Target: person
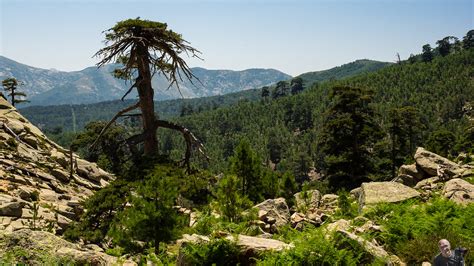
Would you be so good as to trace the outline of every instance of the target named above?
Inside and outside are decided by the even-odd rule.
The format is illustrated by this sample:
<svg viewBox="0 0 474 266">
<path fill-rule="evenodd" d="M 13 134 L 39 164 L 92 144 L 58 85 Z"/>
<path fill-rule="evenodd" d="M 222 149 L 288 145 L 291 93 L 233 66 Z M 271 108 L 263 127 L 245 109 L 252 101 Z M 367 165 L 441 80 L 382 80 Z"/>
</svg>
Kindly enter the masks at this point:
<svg viewBox="0 0 474 266">
<path fill-rule="evenodd" d="M 464 266 L 464 260 L 463 256 L 465 251 L 461 249 L 451 250 L 451 247 L 449 241 L 445 239 L 441 239 L 438 243 L 439 248 L 440 252 L 435 258 L 433 264 L 433 266 Z"/>
</svg>

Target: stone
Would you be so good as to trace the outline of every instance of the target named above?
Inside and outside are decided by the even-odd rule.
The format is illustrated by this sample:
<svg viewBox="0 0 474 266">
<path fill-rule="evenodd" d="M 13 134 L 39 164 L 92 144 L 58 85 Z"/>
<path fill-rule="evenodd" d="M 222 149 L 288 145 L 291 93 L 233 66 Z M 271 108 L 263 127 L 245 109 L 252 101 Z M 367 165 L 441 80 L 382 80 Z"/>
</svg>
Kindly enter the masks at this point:
<svg viewBox="0 0 474 266">
<path fill-rule="evenodd" d="M 24 124 L 18 121 L 14 120 L 10 120 L 5 124 L 17 135 L 18 135 L 24 131 Z"/>
<path fill-rule="evenodd" d="M 99 183 L 101 179 L 110 180 L 113 178 L 106 172 L 98 167 L 95 163 L 91 163 L 85 160 L 81 159 L 77 159 L 77 173 L 81 176 L 89 180 Z"/>
<path fill-rule="evenodd" d="M 26 143 L 32 147 L 36 149 L 38 146 L 38 142 L 36 138 L 34 136 L 30 135 L 23 135 L 21 139 Z"/>
<path fill-rule="evenodd" d="M 267 223 L 271 225 L 275 224 L 277 220 L 276 219 L 275 217 L 267 217 L 266 222 Z"/>
<path fill-rule="evenodd" d="M 446 182 L 442 192 L 442 195 L 452 201 L 462 205 L 466 205 L 474 202 L 474 185 L 464 180 L 455 178 L 457 179 L 452 179 Z"/>
<path fill-rule="evenodd" d="M 359 206 L 362 210 L 363 206 L 381 203 L 392 203 L 404 201 L 408 199 L 419 197 L 421 194 L 414 189 L 397 182 L 371 182 L 369 183 L 363 183 L 361 186 L 362 192 L 359 201 Z"/>
<path fill-rule="evenodd" d="M 401 183 L 408 186 L 412 187 L 415 186 L 418 181 L 416 178 L 410 175 L 403 174 L 399 174 L 396 178 L 392 180 L 392 181 Z"/>
<path fill-rule="evenodd" d="M 40 189 L 39 192 L 39 197 L 41 201 L 54 202 L 58 201 L 57 200 L 57 195 L 53 190 L 45 189 Z"/>
<path fill-rule="evenodd" d="M 59 164 L 65 169 L 68 169 L 70 166 L 70 162 L 69 157 L 68 157 L 63 153 L 58 151 L 57 149 L 53 149 L 52 151 L 51 149 L 51 153 L 50 157 Z"/>
<path fill-rule="evenodd" d="M 278 227 L 285 225 L 290 221 L 290 214 L 288 206 L 285 199 L 283 198 L 279 198 L 275 199 L 269 199 L 254 206 L 254 208 L 257 208 L 260 212 L 260 210 L 268 212 L 267 213 L 267 219 L 271 217 L 275 219 L 275 225 Z"/>
<path fill-rule="evenodd" d="M 11 202 L 7 203 L 4 203 L 0 205 L 0 216 L 19 217 L 23 216 L 22 215 L 22 211 L 24 204 L 20 202 Z"/>
<path fill-rule="evenodd" d="M 12 109 L 13 107 L 9 102 L 2 97 L 0 97 L 0 109 Z"/>
<path fill-rule="evenodd" d="M 189 223 L 189 227 L 193 227 L 195 224 L 196 226 L 197 220 L 198 217 L 196 212 L 191 212 L 189 217 L 190 217 Z"/>
<path fill-rule="evenodd" d="M 350 222 L 344 219 L 341 219 L 327 225 L 326 230 L 327 233 L 331 233 L 335 232 L 339 230 L 344 230 L 346 231 L 350 229 L 351 228 L 350 223 Z"/>
<path fill-rule="evenodd" d="M 416 152 L 414 156 L 417 165 L 425 172 L 430 176 L 440 176 L 441 179 L 448 179 L 452 178 L 457 175 L 464 175 L 466 170 L 456 163 L 449 160 L 448 159 L 419 147 Z"/>
<path fill-rule="evenodd" d="M 240 249 L 240 258 L 243 265 L 252 265 L 250 262 L 255 258 L 259 257 L 260 254 L 266 251 L 284 251 L 282 250 L 293 248 L 293 245 L 287 244 L 281 241 L 262 237 L 257 237 L 242 235 L 232 236 L 234 235 L 228 235 L 224 237 L 230 241 L 235 243 Z M 184 234 L 182 239 L 180 239 L 177 241 L 179 248 L 179 252 L 176 265 L 191 265 L 187 258 L 185 253 L 183 252 L 183 248 L 188 244 L 204 244 L 209 242 L 210 240 L 207 236 L 203 236 L 194 234 L 192 235 Z"/>
<path fill-rule="evenodd" d="M 299 192 L 295 194 L 294 195 L 296 206 L 298 210 L 305 210 L 309 208 L 318 208 L 319 206 L 319 202 L 321 198 L 321 193 L 317 190 L 310 190 L 303 192 Z"/>
<path fill-rule="evenodd" d="M 345 230 L 338 230 L 337 233 L 345 238 L 353 241 L 361 246 L 366 252 L 372 256 L 372 261 L 379 259 L 384 260 L 388 260 L 389 265 L 407 265 L 401 261 L 397 256 L 391 255 L 381 247 L 374 244 L 366 240 L 361 237 L 349 232 Z"/>
<path fill-rule="evenodd" d="M 335 210 L 338 206 L 338 195 L 332 194 L 325 194 L 321 199 L 319 208 L 323 210 L 329 211 L 331 213 L 335 211 Z"/>
<path fill-rule="evenodd" d="M 291 245 L 290 245 L 278 240 L 262 238 L 243 235 L 238 235 L 237 240 L 232 236 L 228 236 L 228 239 L 232 241 L 236 241 L 236 244 L 242 248 L 246 253 L 250 250 L 252 250 L 252 253 L 256 253 L 266 251 L 280 251 L 291 248 Z"/>
<path fill-rule="evenodd" d="M 294 227 L 299 223 L 304 221 L 305 219 L 305 218 L 304 214 L 296 212 L 292 214 L 291 217 L 290 216 L 292 226 Z"/>
<path fill-rule="evenodd" d="M 28 220 L 22 219 L 18 219 L 16 220 L 12 220 L 10 224 L 6 227 L 5 231 L 9 232 L 13 232 L 19 230 L 28 228 Z"/>
<path fill-rule="evenodd" d="M 423 179 L 424 175 L 423 171 L 415 162 L 414 164 L 408 165 L 404 165 L 400 166 L 399 171 L 399 175 L 406 175 L 410 176 L 414 178 L 416 182 L 422 179 Z"/>
<path fill-rule="evenodd" d="M 431 189 L 435 186 L 433 185 L 441 181 L 439 177 L 438 176 L 434 176 L 420 181 L 416 184 L 414 188 L 417 189 L 421 189 L 425 190 L 427 189 Z"/>
<path fill-rule="evenodd" d="M 70 177 L 70 173 L 64 171 L 58 168 L 54 168 L 56 169 L 51 169 L 51 174 L 59 180 L 63 182 L 68 182 Z"/>
<path fill-rule="evenodd" d="M 267 217 L 268 211 L 264 210 L 258 210 L 258 216 L 259 220 L 264 221 L 265 221 Z"/>
<path fill-rule="evenodd" d="M 358 188 L 352 189 L 350 192 L 351 197 L 355 200 L 358 200 L 360 196 L 361 190 L 361 189 L 359 186 Z"/>
</svg>

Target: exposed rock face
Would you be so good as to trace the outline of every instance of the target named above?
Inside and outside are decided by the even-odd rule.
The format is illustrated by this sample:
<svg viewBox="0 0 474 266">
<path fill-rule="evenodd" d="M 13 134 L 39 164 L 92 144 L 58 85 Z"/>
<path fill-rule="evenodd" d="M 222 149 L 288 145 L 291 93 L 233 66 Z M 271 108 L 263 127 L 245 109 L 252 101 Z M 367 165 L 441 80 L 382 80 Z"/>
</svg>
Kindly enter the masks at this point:
<svg viewBox="0 0 474 266">
<path fill-rule="evenodd" d="M 36 127 L 30 123 L 13 107 L 0 96 L 0 230 L 15 231 L 24 228 L 29 228 L 33 226 L 40 229 L 46 227 L 58 233 L 62 232 L 71 220 L 77 219 L 82 212 L 79 202 L 91 195 L 94 191 L 108 184 L 115 177 L 100 169 L 96 164 L 80 159 L 76 154 L 72 155 L 73 167 L 71 175 L 71 161 L 69 151 L 51 141 Z"/>
<path fill-rule="evenodd" d="M 385 202 L 400 202 L 412 198 L 420 196 L 420 193 L 413 189 L 402 184 L 395 182 L 372 182 L 368 183 L 363 183 L 361 187 L 361 195 L 359 199 L 359 205 L 362 209 L 363 206 Z"/>
<path fill-rule="evenodd" d="M 276 199 L 269 199 L 262 202 L 254 206 L 254 208 L 258 208 L 260 220 L 264 219 L 268 224 L 275 224 L 276 227 L 280 227 L 286 224 L 290 221 L 290 214 L 288 206 L 284 198 L 278 198 Z"/>
<path fill-rule="evenodd" d="M 75 264 L 100 265 L 109 265 L 117 263 L 117 258 L 95 250 L 70 243 L 50 233 L 41 231 L 32 231 L 28 229 L 24 229 L 11 232 L 4 232 L 0 231 L 0 257 L 3 257 L 7 252 L 20 249 L 27 254 L 28 261 L 25 263 L 32 265 L 39 265 L 44 262 L 41 257 L 49 256 L 51 258 L 62 259 L 73 262 Z"/>
<path fill-rule="evenodd" d="M 443 179 L 450 179 L 456 177 L 461 177 L 472 173 L 472 169 L 468 169 L 464 168 L 457 164 L 443 157 L 419 147 L 416 152 L 414 156 L 417 165 L 425 172 L 430 176 L 438 176 Z"/>
<path fill-rule="evenodd" d="M 466 205 L 474 202 L 474 185 L 473 185 L 466 181 L 461 179 L 453 179 L 446 182 L 442 192 L 443 196 L 459 204 Z"/>
</svg>

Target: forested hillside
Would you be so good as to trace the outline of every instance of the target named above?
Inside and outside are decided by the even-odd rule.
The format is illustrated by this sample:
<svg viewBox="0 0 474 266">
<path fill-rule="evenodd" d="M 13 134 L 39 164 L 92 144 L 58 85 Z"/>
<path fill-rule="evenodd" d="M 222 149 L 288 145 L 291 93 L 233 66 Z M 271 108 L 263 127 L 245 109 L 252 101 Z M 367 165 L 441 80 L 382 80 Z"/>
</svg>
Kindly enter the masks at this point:
<svg viewBox="0 0 474 266">
<path fill-rule="evenodd" d="M 123 101 L 110 101 L 91 104 L 58 105 L 42 106 L 36 106 L 26 107 L 21 109 L 22 113 L 35 124 L 39 126 L 45 131 L 58 133 L 59 132 L 78 131 L 82 130 L 87 123 L 98 120 L 108 120 L 118 111 L 134 103 L 131 99 Z M 224 92 L 225 94 L 216 96 L 158 101 L 155 104 L 155 111 L 162 117 L 166 118 L 215 109 L 219 107 L 231 106 L 241 101 L 255 101 L 260 100 L 262 92 L 262 88 L 256 89 L 248 89 L 241 91 L 232 93 Z M 390 63 L 368 60 L 358 60 L 356 61 L 326 70 L 301 74 L 296 78 L 301 78 L 303 89 L 308 88 L 315 82 L 320 82 L 343 79 L 362 73 L 372 72 L 389 65 Z M 264 88 L 269 93 L 278 98 L 278 93 L 276 93 L 276 85 Z M 278 83 L 286 87 L 287 92 L 281 92 L 280 94 L 290 94 L 289 82 L 282 82 Z M 196 68 L 192 71 L 197 71 L 196 75 L 204 77 L 209 81 L 209 77 L 202 74 L 203 69 Z M 238 74 L 233 73 L 234 77 Z"/>
<path fill-rule="evenodd" d="M 328 109 L 331 105 L 330 92 L 332 87 L 349 86 L 372 91 L 370 107 L 373 108 L 373 117 L 377 126 L 382 132 L 372 147 L 377 167 L 372 174 L 383 179 L 390 179 L 390 160 L 396 160 L 395 166 L 400 165 L 404 160 L 390 155 L 392 147 L 397 157 L 405 157 L 411 154 L 417 146 L 427 146 L 446 155 L 455 155 L 457 151 L 453 143 L 463 138 L 468 122 L 465 116 L 472 108 L 469 104 L 474 98 L 474 53 L 472 49 L 441 57 L 437 57 L 431 62 L 405 62 L 382 69 L 377 72 L 357 76 L 349 79 L 319 84 L 297 95 L 273 99 L 269 97 L 263 98 L 261 102 L 242 102 L 230 108 L 223 108 L 182 117 L 175 121 L 191 128 L 205 144 L 212 161 L 209 165 L 216 172 L 222 171 L 227 165 L 226 160 L 232 154 L 234 149 L 243 138 L 248 139 L 253 147 L 265 163 L 271 165 L 276 164 L 276 168 L 282 171 L 289 170 L 301 179 L 306 179 L 311 167 L 322 168 L 320 146 L 323 128 Z M 165 133 L 161 139 L 162 145 L 174 153 L 174 145 L 180 141 Z"/>
</svg>

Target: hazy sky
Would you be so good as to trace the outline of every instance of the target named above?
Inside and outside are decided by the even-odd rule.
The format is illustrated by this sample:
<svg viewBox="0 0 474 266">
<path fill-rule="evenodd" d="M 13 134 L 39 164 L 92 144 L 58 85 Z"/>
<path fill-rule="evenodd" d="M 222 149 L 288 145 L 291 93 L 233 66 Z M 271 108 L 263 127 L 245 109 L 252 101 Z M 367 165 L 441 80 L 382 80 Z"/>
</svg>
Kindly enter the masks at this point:
<svg viewBox="0 0 474 266">
<path fill-rule="evenodd" d="M 347 0 L 343 1 L 331 0 L 227 0 L 151 0 L 147 1 L 117 0 L 113 1 L 99 0 L 29 0 L 0 0 L 0 54 L 21 63 L 42 68 L 53 68 L 67 71 L 80 70 L 99 62 L 91 56 L 103 46 L 104 31 L 123 19 L 139 17 L 168 23 L 170 29 L 182 34 L 185 39 L 202 52 L 203 61 L 189 60 L 189 65 L 215 69 L 243 70 L 249 68 L 274 68 L 294 76 L 309 71 L 323 70 L 362 58 L 394 62 L 397 51 L 404 60 L 412 53 L 420 53 L 422 45 L 429 43 L 434 47 L 437 40 L 449 35 L 461 38 L 469 30 L 474 28 L 474 13 L 473 0 Z"/>
</svg>

